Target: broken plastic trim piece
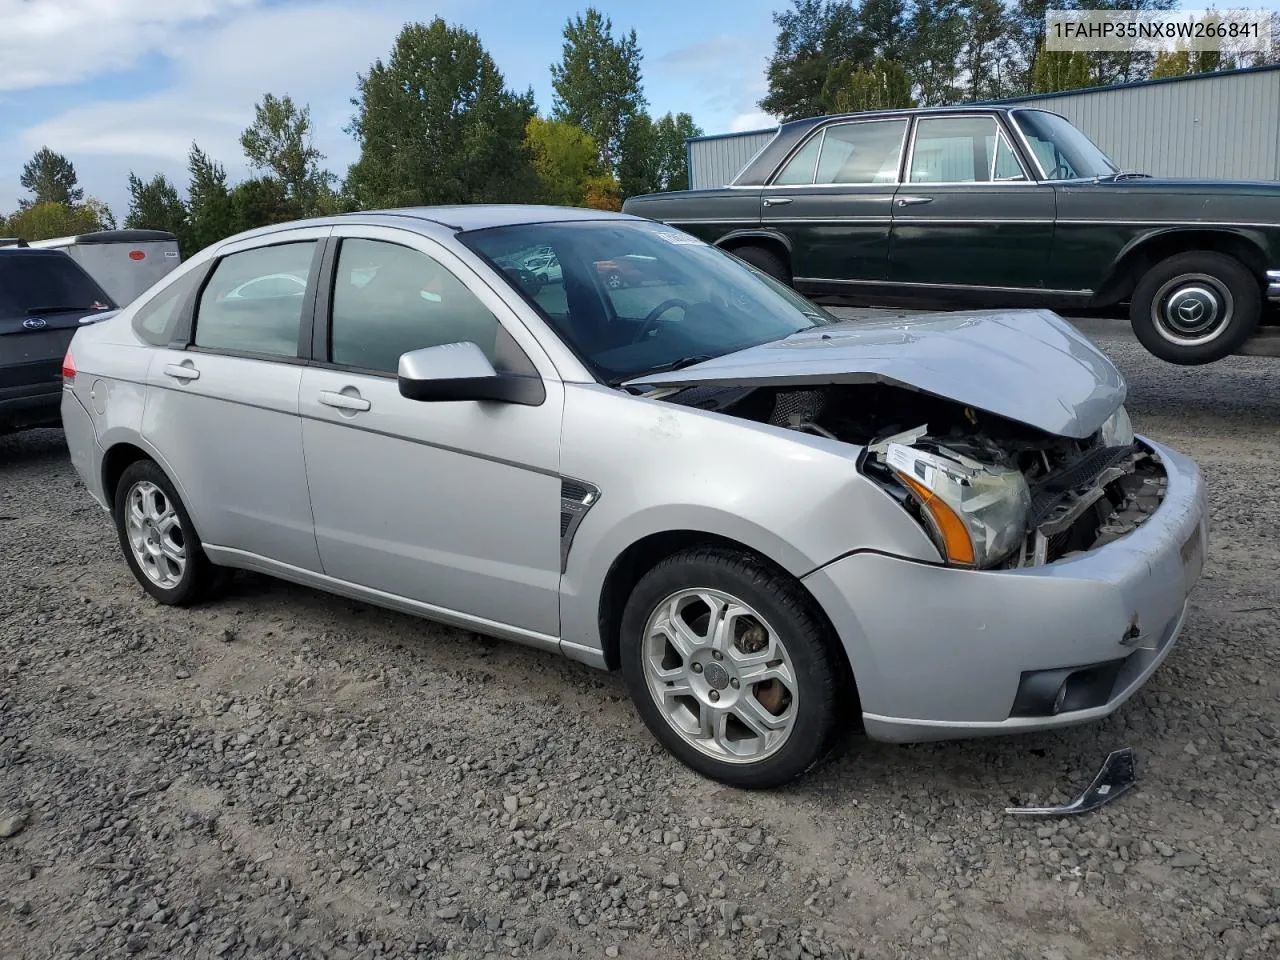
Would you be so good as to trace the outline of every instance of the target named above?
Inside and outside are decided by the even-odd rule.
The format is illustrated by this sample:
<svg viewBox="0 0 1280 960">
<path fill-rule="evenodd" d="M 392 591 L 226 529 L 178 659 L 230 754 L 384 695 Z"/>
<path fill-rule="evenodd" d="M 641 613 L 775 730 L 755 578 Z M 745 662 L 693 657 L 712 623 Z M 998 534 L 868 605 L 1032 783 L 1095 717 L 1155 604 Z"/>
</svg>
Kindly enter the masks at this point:
<svg viewBox="0 0 1280 960">
<path fill-rule="evenodd" d="M 1131 746 L 1110 753 L 1088 788 L 1071 804 L 1052 807 L 1006 807 L 1006 813 L 1015 815 L 1049 817 L 1076 815 L 1093 811 L 1132 787 L 1136 780 L 1136 753 Z"/>
</svg>

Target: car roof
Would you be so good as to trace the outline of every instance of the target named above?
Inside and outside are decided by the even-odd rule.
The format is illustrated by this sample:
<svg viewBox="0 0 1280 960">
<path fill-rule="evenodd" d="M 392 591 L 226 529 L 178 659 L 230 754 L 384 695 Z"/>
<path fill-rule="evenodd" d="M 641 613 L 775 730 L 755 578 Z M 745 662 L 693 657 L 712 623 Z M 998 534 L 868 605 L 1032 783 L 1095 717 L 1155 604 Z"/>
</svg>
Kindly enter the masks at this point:
<svg viewBox="0 0 1280 960">
<path fill-rule="evenodd" d="M 407 221 L 406 226 L 415 222 L 424 227 L 429 224 L 456 232 L 462 232 L 505 226 L 541 223 L 560 223 L 593 221 L 648 222 L 642 217 L 599 209 L 529 204 L 459 204 L 379 209 L 288 221 L 255 228 L 226 238 L 226 243 L 284 232 L 310 226 L 329 226 L 356 221 L 382 225 L 393 219 Z"/>
</svg>

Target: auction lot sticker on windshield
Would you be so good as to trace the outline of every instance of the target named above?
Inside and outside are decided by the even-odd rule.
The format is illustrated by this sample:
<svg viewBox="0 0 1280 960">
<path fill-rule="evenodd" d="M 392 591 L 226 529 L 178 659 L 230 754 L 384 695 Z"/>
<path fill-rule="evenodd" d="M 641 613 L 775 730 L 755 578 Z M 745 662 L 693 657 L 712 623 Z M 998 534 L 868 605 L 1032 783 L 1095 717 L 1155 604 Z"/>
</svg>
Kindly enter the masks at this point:
<svg viewBox="0 0 1280 960">
<path fill-rule="evenodd" d="M 659 237 L 668 242 L 674 244 L 697 245 L 703 242 L 687 234 L 668 232 L 658 232 Z"/>
</svg>

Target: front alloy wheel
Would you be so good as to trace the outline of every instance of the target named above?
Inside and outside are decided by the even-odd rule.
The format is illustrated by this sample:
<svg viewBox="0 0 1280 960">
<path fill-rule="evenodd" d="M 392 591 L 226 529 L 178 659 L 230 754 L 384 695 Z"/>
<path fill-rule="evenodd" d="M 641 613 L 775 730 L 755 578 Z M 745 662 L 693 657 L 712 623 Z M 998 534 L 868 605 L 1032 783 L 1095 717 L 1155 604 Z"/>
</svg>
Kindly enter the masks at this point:
<svg viewBox="0 0 1280 960">
<path fill-rule="evenodd" d="M 648 729 L 673 755 L 704 776 L 735 786 L 755 788 L 777 787 L 804 773 L 824 755 L 837 728 L 839 694 L 852 691 L 842 652 L 809 595 L 789 576 L 748 553 L 718 546 L 687 549 L 660 562 L 637 582 L 622 614 L 620 645 L 621 667 L 631 695 Z"/>
<path fill-rule="evenodd" d="M 738 598 L 718 590 L 683 590 L 663 600 L 651 616 L 645 630 L 644 672 L 651 694 L 671 728 L 694 748 L 719 761 L 750 764 L 767 758 L 783 747 L 793 732 L 797 708 L 798 690 L 790 657 L 780 638 L 760 614 Z"/>
</svg>

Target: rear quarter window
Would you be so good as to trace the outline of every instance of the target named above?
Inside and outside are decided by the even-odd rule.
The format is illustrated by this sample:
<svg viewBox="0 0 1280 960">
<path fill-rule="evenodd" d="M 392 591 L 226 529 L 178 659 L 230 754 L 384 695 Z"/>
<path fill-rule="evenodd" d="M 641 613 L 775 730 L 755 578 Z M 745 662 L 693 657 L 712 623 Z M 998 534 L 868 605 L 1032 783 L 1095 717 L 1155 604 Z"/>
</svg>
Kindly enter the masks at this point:
<svg viewBox="0 0 1280 960">
<path fill-rule="evenodd" d="M 132 323 L 134 332 L 145 342 L 155 346 L 165 346 L 172 342 L 175 329 L 182 313 L 182 308 L 206 271 L 202 269 L 192 269 L 169 285 L 136 310 Z"/>
</svg>

